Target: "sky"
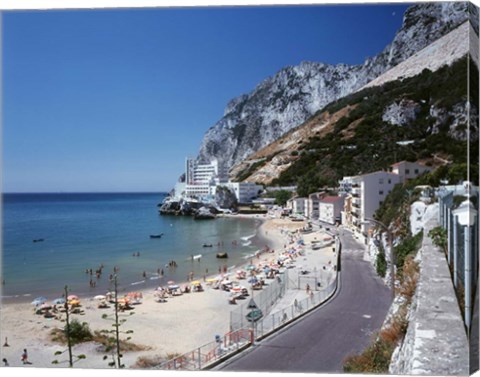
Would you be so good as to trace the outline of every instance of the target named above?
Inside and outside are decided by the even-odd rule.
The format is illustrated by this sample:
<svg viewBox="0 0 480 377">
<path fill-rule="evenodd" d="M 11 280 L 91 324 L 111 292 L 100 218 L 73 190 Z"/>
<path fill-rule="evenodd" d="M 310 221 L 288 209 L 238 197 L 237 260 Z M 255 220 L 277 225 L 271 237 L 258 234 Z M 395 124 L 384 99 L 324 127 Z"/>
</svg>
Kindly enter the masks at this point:
<svg viewBox="0 0 480 377">
<path fill-rule="evenodd" d="M 229 100 L 252 90 L 262 81 L 284 67 L 306 61 L 359 64 L 378 53 L 390 42 L 401 25 L 407 3 L 384 5 L 330 5 L 166 8 L 27 11 L 2 11 L 3 42 L 2 49 L 3 128 L 2 152 L 3 192 L 169 192 L 184 169 L 185 157 L 197 155 L 204 133 L 220 119 Z"/>
</svg>

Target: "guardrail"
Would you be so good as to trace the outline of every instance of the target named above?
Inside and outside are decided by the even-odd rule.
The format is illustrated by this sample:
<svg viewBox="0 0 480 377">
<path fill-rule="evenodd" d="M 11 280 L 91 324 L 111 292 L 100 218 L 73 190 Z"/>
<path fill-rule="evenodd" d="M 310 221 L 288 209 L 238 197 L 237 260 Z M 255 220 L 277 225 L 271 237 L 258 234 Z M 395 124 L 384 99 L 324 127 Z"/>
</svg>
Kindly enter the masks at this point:
<svg viewBox="0 0 480 377">
<path fill-rule="evenodd" d="M 242 329 L 228 333 L 222 337 L 218 336 L 216 340 L 195 349 L 189 352 L 166 361 L 155 367 L 154 369 L 169 370 L 175 370 L 194 371 L 204 369 L 249 346 L 253 341 L 253 333 L 251 329 Z"/>
<path fill-rule="evenodd" d="M 309 297 L 299 301 L 295 300 L 294 304 L 251 323 L 248 327 L 237 329 L 226 334 L 222 337 L 217 335 L 216 340 L 200 347 L 192 351 L 166 361 L 155 367 L 154 369 L 196 371 L 204 369 L 209 369 L 239 352 L 249 347 L 255 340 L 263 338 L 283 327 L 312 310 L 333 296 L 336 291 L 338 284 L 338 274 L 339 268 L 337 268 L 335 279 L 324 289 L 316 292 Z M 341 244 L 337 236 L 335 244 L 337 252 L 337 266 L 340 266 Z"/>
</svg>

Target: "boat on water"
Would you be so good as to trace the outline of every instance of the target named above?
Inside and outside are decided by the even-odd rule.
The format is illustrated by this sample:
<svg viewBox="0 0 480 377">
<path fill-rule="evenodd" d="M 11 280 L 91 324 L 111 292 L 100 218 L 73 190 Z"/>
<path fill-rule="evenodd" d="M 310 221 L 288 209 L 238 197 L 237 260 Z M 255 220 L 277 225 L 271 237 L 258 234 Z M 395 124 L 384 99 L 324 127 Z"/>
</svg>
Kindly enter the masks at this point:
<svg viewBox="0 0 480 377">
<path fill-rule="evenodd" d="M 192 256 L 192 260 L 198 260 L 203 256 L 200 254 L 196 255 L 194 255 Z"/>
<path fill-rule="evenodd" d="M 43 242 L 44 241 L 43 237 L 42 239 L 34 239 L 33 242 L 35 243 L 39 242 Z"/>
<path fill-rule="evenodd" d="M 163 235 L 163 233 L 159 234 L 153 235 L 150 235 L 150 238 L 161 238 Z"/>
<path fill-rule="evenodd" d="M 207 243 L 203 244 L 203 247 L 211 247 L 214 245 L 210 244 L 205 244 Z"/>
<path fill-rule="evenodd" d="M 216 258 L 228 258 L 228 253 L 224 252 L 221 252 L 216 254 Z"/>
</svg>

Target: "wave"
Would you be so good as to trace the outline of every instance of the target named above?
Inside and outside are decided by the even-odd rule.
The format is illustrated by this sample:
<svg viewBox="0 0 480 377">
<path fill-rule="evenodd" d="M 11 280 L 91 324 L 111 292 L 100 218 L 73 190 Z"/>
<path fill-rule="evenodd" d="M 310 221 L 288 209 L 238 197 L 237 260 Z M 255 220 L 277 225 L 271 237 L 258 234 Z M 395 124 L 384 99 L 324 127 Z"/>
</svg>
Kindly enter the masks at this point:
<svg viewBox="0 0 480 377">
<path fill-rule="evenodd" d="M 145 282 L 143 279 L 142 281 L 134 282 L 129 285 L 136 285 L 145 283 Z"/>
<path fill-rule="evenodd" d="M 249 246 L 253 243 L 250 241 L 245 241 L 247 242 L 242 242 L 242 246 Z"/>
<path fill-rule="evenodd" d="M 242 237 L 239 238 L 243 241 L 248 241 L 257 235 L 255 234 L 257 233 L 250 235 Z"/>
</svg>

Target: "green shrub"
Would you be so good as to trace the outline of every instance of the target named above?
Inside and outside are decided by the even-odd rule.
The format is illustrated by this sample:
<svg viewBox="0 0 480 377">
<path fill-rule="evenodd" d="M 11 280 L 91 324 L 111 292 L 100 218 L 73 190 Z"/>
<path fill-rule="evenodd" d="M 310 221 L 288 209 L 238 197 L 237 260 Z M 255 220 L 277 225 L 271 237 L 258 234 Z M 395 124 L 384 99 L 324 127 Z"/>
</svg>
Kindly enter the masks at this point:
<svg viewBox="0 0 480 377">
<path fill-rule="evenodd" d="M 387 262 L 385 257 L 385 253 L 382 247 L 381 249 L 377 256 L 375 265 L 376 267 L 376 271 L 379 276 L 383 278 L 385 277 L 387 268 Z"/>
<path fill-rule="evenodd" d="M 92 340 L 93 337 L 89 327 L 88 323 L 84 322 L 80 323 L 77 319 L 73 319 L 70 323 L 70 339 L 72 344 L 76 344 Z M 64 335 L 67 336 L 67 326 L 65 326 L 63 330 Z"/>
</svg>

